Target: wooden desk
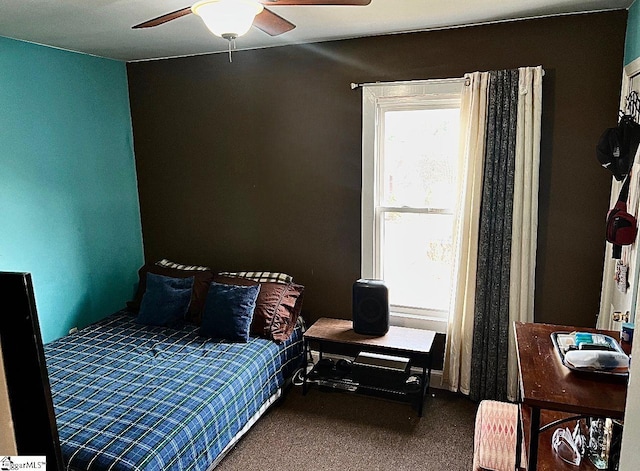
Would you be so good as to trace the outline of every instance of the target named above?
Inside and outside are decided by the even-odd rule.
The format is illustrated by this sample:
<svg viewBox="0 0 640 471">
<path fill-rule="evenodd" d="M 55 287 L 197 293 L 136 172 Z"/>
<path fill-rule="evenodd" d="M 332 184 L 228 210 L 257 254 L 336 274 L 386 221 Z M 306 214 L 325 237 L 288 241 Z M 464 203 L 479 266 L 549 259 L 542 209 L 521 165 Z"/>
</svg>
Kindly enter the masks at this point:
<svg viewBox="0 0 640 471">
<path fill-rule="evenodd" d="M 537 470 L 538 447 L 541 410 L 568 412 L 578 416 L 605 417 L 623 420 L 626 400 L 627 382 L 623 379 L 577 373 L 571 371 L 563 365 L 553 345 L 550 335 L 556 331 L 575 331 L 600 332 L 618 339 L 620 335 L 616 332 L 557 325 L 515 322 L 515 331 L 520 377 L 520 391 L 522 403 L 530 408 L 530 431 L 524 433 L 528 438 L 528 471 Z"/>
</svg>

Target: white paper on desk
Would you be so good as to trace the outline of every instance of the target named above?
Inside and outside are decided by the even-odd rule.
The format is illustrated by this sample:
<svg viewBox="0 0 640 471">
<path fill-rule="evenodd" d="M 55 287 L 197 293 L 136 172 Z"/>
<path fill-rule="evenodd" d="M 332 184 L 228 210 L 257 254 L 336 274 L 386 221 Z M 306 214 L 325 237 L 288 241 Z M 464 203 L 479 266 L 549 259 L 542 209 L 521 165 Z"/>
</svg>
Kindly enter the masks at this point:
<svg viewBox="0 0 640 471">
<path fill-rule="evenodd" d="M 570 350 L 565 355 L 565 361 L 575 368 L 594 370 L 614 370 L 623 372 L 629 368 L 629 357 L 625 354 L 620 352 L 601 350 Z"/>
</svg>

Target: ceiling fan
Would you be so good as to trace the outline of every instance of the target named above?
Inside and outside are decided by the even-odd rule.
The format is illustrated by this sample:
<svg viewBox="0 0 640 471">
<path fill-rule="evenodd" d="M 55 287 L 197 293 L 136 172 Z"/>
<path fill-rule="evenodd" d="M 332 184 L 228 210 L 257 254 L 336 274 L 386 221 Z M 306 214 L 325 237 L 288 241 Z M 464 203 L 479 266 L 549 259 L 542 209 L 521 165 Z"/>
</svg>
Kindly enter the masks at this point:
<svg viewBox="0 0 640 471">
<path fill-rule="evenodd" d="M 230 41 L 246 33 L 253 26 L 272 36 L 280 35 L 295 28 L 294 24 L 266 8 L 264 6 L 310 6 L 315 5 L 336 6 L 340 5 L 363 6 L 370 4 L 371 0 L 204 0 L 196 3 L 191 6 L 169 13 L 133 26 L 133 29 L 137 29 L 154 27 L 193 13 L 201 17 L 212 33 Z"/>
</svg>

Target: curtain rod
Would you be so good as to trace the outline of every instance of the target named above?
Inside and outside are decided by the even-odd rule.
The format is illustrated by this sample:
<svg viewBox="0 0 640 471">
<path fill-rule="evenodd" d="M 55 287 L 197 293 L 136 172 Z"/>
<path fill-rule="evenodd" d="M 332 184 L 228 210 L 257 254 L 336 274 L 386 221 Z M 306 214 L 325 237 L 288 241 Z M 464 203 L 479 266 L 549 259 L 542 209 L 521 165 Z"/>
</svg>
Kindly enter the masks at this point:
<svg viewBox="0 0 640 471">
<path fill-rule="evenodd" d="M 381 82 L 383 81 L 371 82 L 358 83 L 352 82 L 350 84 L 350 88 L 353 90 L 365 86 L 372 86 L 397 85 L 416 85 L 424 83 L 441 83 L 454 82 L 458 81 L 465 80 L 465 77 L 461 77 L 457 78 L 433 79 L 427 79 L 417 80 L 411 81 L 412 80 L 403 81 L 395 81 Z M 546 70 L 542 69 L 542 76 L 545 76 L 545 71 Z"/>
<path fill-rule="evenodd" d="M 360 87 L 367 86 L 374 86 L 397 85 L 416 85 L 424 83 L 443 83 L 461 81 L 465 79 L 463 76 L 458 78 L 435 79 L 411 80 L 403 81 L 371 82 L 357 83 L 351 82 L 350 86 L 352 90 Z"/>
</svg>

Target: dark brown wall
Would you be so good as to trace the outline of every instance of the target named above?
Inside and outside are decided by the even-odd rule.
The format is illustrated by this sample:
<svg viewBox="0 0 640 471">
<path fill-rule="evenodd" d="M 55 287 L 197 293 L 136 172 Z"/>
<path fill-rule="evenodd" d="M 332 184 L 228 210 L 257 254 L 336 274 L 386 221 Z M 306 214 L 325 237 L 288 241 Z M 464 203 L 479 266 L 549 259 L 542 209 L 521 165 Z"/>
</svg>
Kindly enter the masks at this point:
<svg viewBox="0 0 640 471">
<path fill-rule="evenodd" d="M 540 206 L 535 304 L 537 321 L 593 326 L 598 309 L 604 246 L 604 220 L 608 206 L 610 175 L 595 161 L 594 146 L 604 129 L 615 124 L 622 73 L 626 11 L 540 19 L 457 29 L 234 52 L 233 64 L 222 54 L 128 64 L 128 70 L 145 252 L 147 260 L 165 257 L 188 263 L 208 264 L 217 269 L 261 269 L 286 271 L 306 287 L 304 314 L 310 321 L 322 316 L 350 318 L 351 287 L 360 270 L 361 92 L 350 90 L 349 83 L 457 77 L 469 72 L 542 65 L 546 72 L 543 82 L 543 127 L 539 202 Z"/>
</svg>

